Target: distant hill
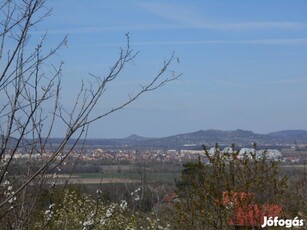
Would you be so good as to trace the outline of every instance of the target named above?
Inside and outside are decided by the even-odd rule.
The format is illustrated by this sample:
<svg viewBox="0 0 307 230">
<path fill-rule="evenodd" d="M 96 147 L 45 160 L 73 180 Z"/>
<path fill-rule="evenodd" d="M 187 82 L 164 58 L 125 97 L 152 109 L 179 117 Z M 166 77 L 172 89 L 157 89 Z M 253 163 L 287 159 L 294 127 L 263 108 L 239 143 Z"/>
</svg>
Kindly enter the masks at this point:
<svg viewBox="0 0 307 230">
<path fill-rule="evenodd" d="M 207 146 L 213 146 L 217 143 L 222 146 L 229 146 L 233 144 L 240 147 L 251 147 L 253 143 L 257 143 L 258 146 L 263 146 L 267 147 L 274 146 L 284 146 L 296 143 L 300 144 L 301 143 L 307 144 L 307 131 L 303 130 L 287 130 L 265 134 L 258 134 L 251 131 L 243 130 L 240 129 L 231 131 L 212 130 L 200 130 L 195 132 L 179 134 L 171 136 L 159 138 L 151 138 L 139 136 L 135 134 L 125 138 L 102 139 L 102 138 L 87 139 L 85 142 L 86 148 L 103 148 L 116 149 L 120 148 L 135 149 L 141 148 L 152 149 L 179 149 L 190 148 L 200 149 L 203 144 Z M 61 143 L 62 138 L 52 138 L 48 141 L 54 147 Z M 8 145 L 12 146 L 16 143 L 16 139 L 11 138 Z M 73 144 L 75 140 L 71 139 L 68 143 L 68 146 Z M 83 142 L 83 140 L 79 140 L 79 147 Z"/>
<path fill-rule="evenodd" d="M 301 140 L 307 140 L 307 131 L 303 130 L 285 130 L 283 131 L 282 131 L 270 133 L 268 135 L 283 139 L 288 140 L 294 141 Z"/>
<path fill-rule="evenodd" d="M 86 145 L 99 145 L 111 148 L 161 148 L 165 149 L 182 148 L 195 146 L 195 148 L 200 148 L 203 143 L 208 146 L 212 146 L 217 143 L 222 146 L 229 146 L 234 143 L 238 146 L 252 147 L 252 143 L 257 143 L 258 146 L 278 146 L 297 143 L 307 143 L 307 131 L 301 130 L 288 130 L 266 134 L 257 134 L 250 131 L 238 129 L 233 131 L 209 130 L 200 130 L 195 132 L 179 134 L 171 136 L 159 138 L 148 138 L 139 136 L 135 134 L 123 139 L 90 139 L 86 141 Z"/>
<path fill-rule="evenodd" d="M 136 141 L 140 141 L 152 139 L 154 138 L 151 138 L 139 136 L 135 134 L 131 135 L 130 136 L 125 138 L 127 140 Z"/>
<path fill-rule="evenodd" d="M 159 147 L 169 147 L 167 148 L 176 147 L 181 147 L 194 145 L 196 146 L 200 146 L 203 144 L 210 146 L 212 146 L 217 143 L 221 145 L 230 145 L 234 143 L 237 145 L 247 146 L 251 146 L 252 143 L 265 144 L 270 142 L 270 138 L 268 135 L 256 134 L 250 131 L 242 130 L 239 129 L 234 131 L 209 130 L 200 130 L 195 132 L 176 135 L 162 138 L 158 138 L 154 140 L 143 141 L 143 144 L 147 146 L 153 145 Z"/>
<path fill-rule="evenodd" d="M 8 140 L 8 141 L 7 145 L 9 149 L 11 149 L 15 147 L 17 143 L 18 140 L 17 139 L 13 137 L 9 137 Z M 0 135 L 0 147 L 1 147 L 4 136 L 2 135 Z"/>
</svg>

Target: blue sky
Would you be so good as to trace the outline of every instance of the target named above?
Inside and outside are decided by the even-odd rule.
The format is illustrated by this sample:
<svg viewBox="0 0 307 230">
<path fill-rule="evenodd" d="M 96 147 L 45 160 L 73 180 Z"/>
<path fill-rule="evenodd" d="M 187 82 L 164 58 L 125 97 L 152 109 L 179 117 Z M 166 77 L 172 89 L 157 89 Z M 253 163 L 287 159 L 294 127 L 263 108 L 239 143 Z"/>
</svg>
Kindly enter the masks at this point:
<svg viewBox="0 0 307 230">
<path fill-rule="evenodd" d="M 49 1 L 46 6 L 54 8 L 51 16 L 38 26 L 36 33 L 48 29 L 48 46 L 53 46 L 68 33 L 68 46 L 60 52 L 60 58 L 65 61 L 63 76 L 63 97 L 68 107 L 71 105 L 81 80 L 89 78 L 88 72 L 102 77 L 116 59 L 120 46 L 125 46 L 125 33 L 129 32 L 133 49 L 140 51 L 134 62 L 123 71 L 121 78 L 109 87 L 104 100 L 94 112 L 98 114 L 126 99 L 129 93 L 135 92 L 141 84 L 155 76 L 162 64 L 174 51 L 180 60 L 180 64 L 174 63 L 171 68 L 178 73 L 184 73 L 180 79 L 144 96 L 128 107 L 98 122 L 90 128 L 90 137 L 125 137 L 131 134 L 153 137 L 165 136 L 204 129 L 219 129 L 224 130 L 245 129 L 260 133 L 265 133 L 288 129 L 307 129 L 307 1 L 279 0 L 238 1 L 95 1 L 62 0 L 64 1 Z M 55 135 L 60 136 L 63 131 L 59 130 Z"/>
</svg>

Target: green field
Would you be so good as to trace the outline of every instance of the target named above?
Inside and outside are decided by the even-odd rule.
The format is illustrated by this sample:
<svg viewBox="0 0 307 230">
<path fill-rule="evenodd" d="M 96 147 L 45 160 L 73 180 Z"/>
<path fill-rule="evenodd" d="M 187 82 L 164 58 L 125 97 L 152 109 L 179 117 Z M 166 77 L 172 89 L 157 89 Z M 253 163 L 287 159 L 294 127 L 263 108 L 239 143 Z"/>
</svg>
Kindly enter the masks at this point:
<svg viewBox="0 0 307 230">
<path fill-rule="evenodd" d="M 140 180 L 144 179 L 144 175 L 138 174 L 140 173 L 130 172 L 121 172 L 123 173 L 115 172 L 108 172 L 104 173 L 90 173 L 76 174 L 74 175 L 80 178 L 84 178 L 93 179 L 93 178 L 100 179 L 122 179 L 127 180 L 125 179 L 136 180 Z M 173 173 L 146 173 L 145 176 L 145 180 L 148 182 L 159 182 L 174 183 L 176 178 L 177 179 L 178 179 L 180 175 L 179 173 L 175 173 L 171 172 Z"/>
</svg>

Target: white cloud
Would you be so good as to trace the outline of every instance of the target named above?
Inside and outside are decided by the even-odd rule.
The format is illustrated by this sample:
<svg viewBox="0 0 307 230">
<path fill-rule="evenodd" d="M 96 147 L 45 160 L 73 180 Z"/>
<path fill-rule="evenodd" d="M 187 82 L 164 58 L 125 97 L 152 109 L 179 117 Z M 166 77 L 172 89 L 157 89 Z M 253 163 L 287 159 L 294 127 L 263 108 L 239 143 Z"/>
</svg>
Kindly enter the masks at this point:
<svg viewBox="0 0 307 230">
<path fill-rule="evenodd" d="M 221 79 L 216 80 L 216 82 L 220 83 L 220 84 L 232 86 L 243 88 L 246 88 L 258 85 L 266 85 L 285 84 L 298 84 L 307 83 L 307 77 L 305 78 L 299 78 L 285 79 L 281 79 L 266 81 L 259 81 L 251 83 L 245 83 L 236 81 Z"/>
<path fill-rule="evenodd" d="M 166 24 L 138 24 L 122 26 L 107 26 L 85 27 L 70 28 L 56 29 L 49 29 L 47 34 L 86 34 L 107 32 L 114 31 L 121 31 L 125 32 L 138 31 L 165 30 L 188 29 L 199 29 L 222 30 L 236 30 L 269 29 L 302 29 L 307 28 L 306 24 L 291 22 L 241 22 L 237 23 L 195 23 L 190 25 L 178 24 L 164 23 Z M 47 31 L 33 31 L 30 33 L 37 34 L 43 34 Z"/>
<path fill-rule="evenodd" d="M 67 28 L 59 29 L 51 29 L 47 30 L 48 34 L 86 34 L 97 33 L 115 31 L 122 31 L 126 33 L 126 32 L 135 31 L 139 31 L 160 30 L 182 29 L 186 28 L 187 27 L 167 24 L 133 24 L 135 25 L 117 26 L 106 26 L 84 27 Z M 30 33 L 37 34 L 45 34 L 46 30 L 42 31 L 33 31 Z"/>
<path fill-rule="evenodd" d="M 239 44 L 260 45 L 307 45 L 307 38 L 298 38 L 294 39 L 261 39 L 241 40 L 201 40 L 173 41 L 163 41 L 141 42 L 137 42 L 133 44 L 137 45 L 184 45 L 211 44 Z"/>
<path fill-rule="evenodd" d="M 244 30 L 267 29 L 274 29 L 291 30 L 306 29 L 307 25 L 303 23 L 298 22 L 286 21 L 269 21 L 259 22 L 255 21 L 245 22 L 218 22 L 213 19 L 205 17 L 203 13 L 201 16 L 197 9 L 191 7 L 182 6 L 177 3 L 175 4 L 151 2 L 143 2 L 138 5 L 151 13 L 156 15 L 161 18 L 165 19 L 173 23 L 181 25 L 186 28 L 210 29 L 217 30 Z"/>
<path fill-rule="evenodd" d="M 282 79 L 278 80 L 266 81 L 260 82 L 260 84 L 296 84 L 307 83 L 307 77 L 305 78 L 289 79 Z"/>
<path fill-rule="evenodd" d="M 153 46 L 174 45 L 180 46 L 183 45 L 212 45 L 217 44 L 233 45 L 237 44 L 238 45 L 275 45 L 280 46 L 299 45 L 303 45 L 303 46 L 307 45 L 307 38 L 296 38 L 292 39 L 265 39 L 243 40 L 190 40 L 182 41 L 184 40 L 163 41 L 159 41 L 137 42 L 131 42 L 131 45 L 136 46 Z M 73 45 L 69 45 L 69 47 L 74 48 L 78 47 L 79 48 L 84 48 L 107 47 L 117 47 L 124 46 L 127 44 L 123 43 L 107 43 L 85 44 Z"/>
</svg>

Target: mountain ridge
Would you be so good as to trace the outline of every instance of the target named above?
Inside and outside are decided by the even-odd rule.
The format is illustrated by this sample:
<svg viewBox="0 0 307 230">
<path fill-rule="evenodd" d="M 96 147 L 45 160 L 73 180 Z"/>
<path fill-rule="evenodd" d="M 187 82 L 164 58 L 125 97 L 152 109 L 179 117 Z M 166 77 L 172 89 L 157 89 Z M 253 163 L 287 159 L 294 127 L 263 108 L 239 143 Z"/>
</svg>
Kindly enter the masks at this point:
<svg viewBox="0 0 307 230">
<path fill-rule="evenodd" d="M 203 144 L 209 145 L 213 145 L 218 142 L 221 145 L 228 145 L 235 144 L 241 146 L 251 146 L 253 142 L 263 146 L 274 145 L 283 145 L 299 143 L 307 143 L 307 131 L 303 130 L 284 130 L 265 134 L 261 134 L 255 133 L 249 130 L 244 130 L 240 129 L 227 131 L 211 129 L 207 130 L 201 130 L 196 131 L 187 133 L 183 133 L 164 137 L 156 138 L 144 137 L 134 134 L 126 138 L 120 139 L 100 139 L 103 140 L 117 140 L 117 142 L 120 146 L 120 143 L 126 147 L 159 148 L 181 148 L 185 146 L 192 146 L 190 145 L 200 146 Z"/>
<path fill-rule="evenodd" d="M 208 129 L 210 130 L 200 130 L 192 132 L 157 138 L 145 137 L 133 134 L 125 138 L 89 138 L 84 142 L 88 148 L 94 148 L 98 147 L 109 148 L 145 148 L 149 149 L 156 148 L 166 149 L 181 148 L 195 146 L 199 148 L 204 144 L 207 146 L 212 146 L 217 143 L 222 146 L 229 146 L 232 144 L 243 147 L 252 146 L 252 143 L 257 143 L 258 146 L 283 146 L 296 144 L 303 144 L 307 145 L 307 130 L 285 130 L 263 134 L 255 133 L 249 130 L 243 130 L 241 129 L 224 131 L 222 130 Z M 61 143 L 62 138 L 50 138 L 49 143 L 56 145 Z M 75 141 L 75 139 L 68 140 L 68 145 L 72 145 Z M 82 143 L 85 141 L 80 139 L 78 145 Z"/>
</svg>

